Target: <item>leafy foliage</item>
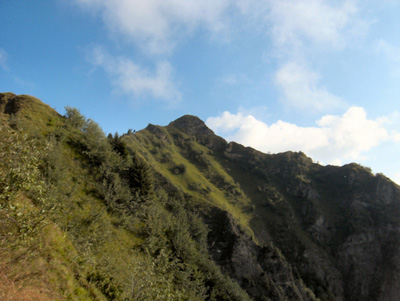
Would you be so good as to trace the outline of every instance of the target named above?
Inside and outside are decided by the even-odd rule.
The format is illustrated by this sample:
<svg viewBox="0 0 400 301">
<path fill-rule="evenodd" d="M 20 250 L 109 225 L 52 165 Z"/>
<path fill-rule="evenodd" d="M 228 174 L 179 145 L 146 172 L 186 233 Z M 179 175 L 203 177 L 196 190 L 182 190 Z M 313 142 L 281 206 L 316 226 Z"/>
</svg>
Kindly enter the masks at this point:
<svg viewBox="0 0 400 301">
<path fill-rule="evenodd" d="M 1 217 L 0 238 L 0 246 L 12 240 L 15 245 L 27 239 L 32 239 L 38 232 L 44 222 L 43 215 L 48 207 L 44 198 L 46 186 L 40 175 L 39 166 L 42 154 L 35 141 L 20 133 L 11 129 L 6 126 L 0 126 L 0 137 L 2 137 L 0 144 L 0 177 L 2 180 L 0 184 L 0 213 Z M 31 198 L 36 205 L 40 205 L 41 210 L 29 210 L 29 202 L 24 202 L 22 193 Z"/>
</svg>

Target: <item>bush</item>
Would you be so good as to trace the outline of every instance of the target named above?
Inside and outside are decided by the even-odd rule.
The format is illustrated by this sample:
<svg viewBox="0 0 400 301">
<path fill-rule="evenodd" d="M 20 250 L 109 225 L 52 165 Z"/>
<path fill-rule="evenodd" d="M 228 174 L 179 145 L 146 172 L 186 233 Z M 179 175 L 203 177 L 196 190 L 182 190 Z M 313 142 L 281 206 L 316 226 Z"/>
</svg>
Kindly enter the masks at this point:
<svg viewBox="0 0 400 301">
<path fill-rule="evenodd" d="M 13 241 L 17 244 L 22 240 L 33 239 L 44 222 L 46 183 L 42 180 L 39 167 L 43 156 L 46 150 L 40 149 L 36 140 L 30 139 L 26 136 L 5 126 L 0 126 L 0 160 L 0 219 L 1 223 L 0 232 L 0 244 Z M 39 208 L 34 208 L 33 204 L 28 200 L 32 200 Z"/>
<path fill-rule="evenodd" d="M 181 175 L 185 173 L 186 171 L 186 166 L 182 163 L 180 164 L 178 164 L 174 166 L 171 170 L 175 175 Z"/>
</svg>

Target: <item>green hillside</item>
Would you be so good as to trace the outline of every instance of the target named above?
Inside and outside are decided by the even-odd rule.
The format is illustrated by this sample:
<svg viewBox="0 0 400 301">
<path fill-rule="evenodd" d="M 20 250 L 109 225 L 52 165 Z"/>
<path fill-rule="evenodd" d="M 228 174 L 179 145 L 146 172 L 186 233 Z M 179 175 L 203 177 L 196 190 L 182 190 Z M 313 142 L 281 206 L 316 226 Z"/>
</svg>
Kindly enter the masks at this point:
<svg viewBox="0 0 400 301">
<path fill-rule="evenodd" d="M 400 293 L 400 188 L 383 175 L 373 175 L 369 169 L 356 164 L 350 164 L 342 167 L 318 165 L 304 154 L 290 152 L 268 155 L 218 137 L 198 117 L 186 115 L 164 127 L 151 124 L 141 131 L 105 135 L 97 123 L 82 116 L 78 109 L 67 107 L 65 115 L 61 115 L 34 97 L 0 92 L 0 300 L 395 300 Z"/>
</svg>

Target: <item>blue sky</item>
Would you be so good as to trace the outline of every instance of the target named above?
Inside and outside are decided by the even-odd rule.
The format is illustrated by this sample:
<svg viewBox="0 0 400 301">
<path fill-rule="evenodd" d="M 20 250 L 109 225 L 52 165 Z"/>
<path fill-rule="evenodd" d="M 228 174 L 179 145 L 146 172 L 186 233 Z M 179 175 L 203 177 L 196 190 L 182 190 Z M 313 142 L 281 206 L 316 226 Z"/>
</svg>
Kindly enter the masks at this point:
<svg viewBox="0 0 400 301">
<path fill-rule="evenodd" d="M 179 0 L 39 0 L 0 0 L 0 91 L 34 95 L 63 114 L 65 105 L 76 107 L 87 117 L 96 120 L 106 133 L 124 133 L 129 129 L 141 130 L 149 123 L 164 125 L 185 114 L 198 115 L 219 135 L 266 152 L 274 153 L 289 150 L 302 151 L 322 164 L 360 163 L 386 175 L 400 183 L 400 57 L 400 0 L 333 0 L 205 0 L 201 1 Z"/>
</svg>

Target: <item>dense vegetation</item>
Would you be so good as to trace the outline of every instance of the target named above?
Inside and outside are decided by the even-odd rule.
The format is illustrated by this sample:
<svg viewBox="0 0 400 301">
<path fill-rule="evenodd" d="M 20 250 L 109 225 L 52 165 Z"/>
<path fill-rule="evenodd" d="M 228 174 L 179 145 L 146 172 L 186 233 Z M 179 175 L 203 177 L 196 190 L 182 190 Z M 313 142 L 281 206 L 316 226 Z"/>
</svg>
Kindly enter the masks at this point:
<svg viewBox="0 0 400 301">
<path fill-rule="evenodd" d="M 320 166 L 300 152 L 267 155 L 234 143 L 229 143 L 217 136 L 195 116 L 185 116 L 164 127 L 150 125 L 142 131 L 105 135 L 97 123 L 84 117 L 76 108 L 67 107 L 64 117 L 33 97 L 2 93 L 0 101 L 0 300 L 9 300 L 303 300 L 394 300 L 399 292 L 400 248 L 400 188 L 382 175 L 373 175 L 368 169 L 353 163 L 344 167 Z"/>
<path fill-rule="evenodd" d="M 66 116 L 60 116 L 34 98 L 4 94 L 2 100 L 3 110 L 0 147 L 0 172 L 2 181 L 0 185 L 0 240 L 1 276 L 4 281 L 0 288 L 0 299 L 18 299 L 33 294 L 45 299 L 61 298 L 82 300 L 87 299 L 129 299 L 136 300 L 163 299 L 167 300 L 246 299 L 247 295 L 235 282 L 223 274 L 207 254 L 207 228 L 194 210 L 185 204 L 185 199 L 178 194 L 169 195 L 157 185 L 150 168 L 135 150 L 129 149 L 117 134 L 106 136 L 95 122 L 82 116 L 76 108 L 66 108 Z"/>
</svg>

